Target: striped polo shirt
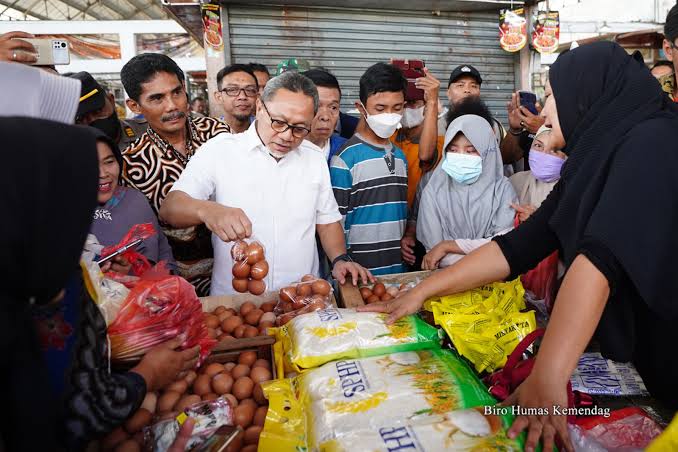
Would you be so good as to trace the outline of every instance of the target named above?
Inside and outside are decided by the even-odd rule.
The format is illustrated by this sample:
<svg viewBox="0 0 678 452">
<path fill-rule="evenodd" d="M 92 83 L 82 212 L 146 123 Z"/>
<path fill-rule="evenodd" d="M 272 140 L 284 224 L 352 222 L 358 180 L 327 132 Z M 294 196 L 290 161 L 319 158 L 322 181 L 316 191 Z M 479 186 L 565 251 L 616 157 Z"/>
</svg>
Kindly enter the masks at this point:
<svg viewBox="0 0 678 452">
<path fill-rule="evenodd" d="M 404 233 L 407 216 L 407 163 L 403 151 L 391 143 L 381 147 L 367 142 L 356 133 L 331 160 L 330 175 L 335 196 L 342 217 L 348 251 L 353 260 L 367 268 L 375 275 L 405 272 L 401 256 L 401 246 L 400 241 Z"/>
</svg>

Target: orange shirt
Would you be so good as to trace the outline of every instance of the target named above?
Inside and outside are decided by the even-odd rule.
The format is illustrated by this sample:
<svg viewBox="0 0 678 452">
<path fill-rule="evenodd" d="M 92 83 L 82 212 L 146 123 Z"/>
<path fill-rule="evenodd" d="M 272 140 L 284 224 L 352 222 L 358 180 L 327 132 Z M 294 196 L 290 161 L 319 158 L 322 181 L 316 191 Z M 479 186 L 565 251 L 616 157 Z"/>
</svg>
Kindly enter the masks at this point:
<svg viewBox="0 0 678 452">
<path fill-rule="evenodd" d="M 408 168 L 408 193 L 407 197 L 408 203 L 408 207 L 412 207 L 417 187 L 422 175 L 426 172 L 434 168 L 439 161 L 442 154 L 441 150 L 443 146 L 444 140 L 444 136 L 438 136 L 436 152 L 433 162 L 423 162 L 419 160 L 419 140 L 408 140 L 401 131 L 396 131 L 391 137 L 391 142 L 402 150 L 406 157 Z"/>
</svg>

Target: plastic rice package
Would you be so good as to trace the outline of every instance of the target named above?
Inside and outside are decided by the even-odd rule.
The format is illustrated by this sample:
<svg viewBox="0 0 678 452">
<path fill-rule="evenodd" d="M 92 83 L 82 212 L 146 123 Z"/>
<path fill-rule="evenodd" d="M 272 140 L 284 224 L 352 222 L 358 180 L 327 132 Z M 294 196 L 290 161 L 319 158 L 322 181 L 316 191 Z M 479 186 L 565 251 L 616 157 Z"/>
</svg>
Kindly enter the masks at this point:
<svg viewBox="0 0 678 452">
<path fill-rule="evenodd" d="M 186 451 L 204 443 L 223 425 L 233 425 L 233 408 L 225 398 L 221 397 L 213 400 L 197 403 L 187 408 L 175 418 L 162 421 L 144 429 L 144 442 L 152 445 L 152 451 L 157 452 L 166 452 L 174 441 L 183 423 L 190 417 L 195 421 L 191 437 L 186 447 Z"/>
<path fill-rule="evenodd" d="M 599 353 L 583 353 L 579 360 L 578 365 L 570 379 L 573 390 L 589 394 L 620 396 L 639 395 L 649 395 L 644 383 L 632 363 L 619 363 L 606 359 Z"/>
<path fill-rule="evenodd" d="M 397 437 L 407 438 L 420 446 L 418 450 L 446 450 L 454 444 L 470 444 L 455 436 L 458 431 L 454 426 L 479 424 L 465 429 L 479 434 L 471 437 L 493 437 L 492 441 L 502 441 L 518 450 L 518 443 L 505 437 L 505 425 L 496 417 L 489 422 L 483 414 L 485 408 L 494 405 L 495 401 L 463 361 L 448 351 L 438 349 L 396 353 L 388 355 L 336 361 L 308 371 L 294 378 L 272 382 L 263 387 L 269 402 L 269 410 L 265 427 L 260 440 L 260 450 L 292 450 L 298 447 L 307 447 L 312 450 L 389 450 L 389 442 Z M 468 415 L 479 419 L 464 422 L 454 411 L 482 406 L 482 411 Z M 496 426 L 490 429 L 488 422 Z"/>
<path fill-rule="evenodd" d="M 324 309 L 333 306 L 332 299 L 333 290 L 329 282 L 325 280 L 316 278 L 314 275 L 305 275 L 301 280 L 286 287 L 281 288 L 279 292 L 279 300 L 274 310 L 277 317 L 276 322 L 278 326 L 283 326 L 296 316 Z"/>
<path fill-rule="evenodd" d="M 353 310 L 330 307 L 325 309 L 298 316 L 282 327 L 272 329 L 276 339 L 279 375 L 283 375 L 292 372 L 297 372 L 316 367 L 334 360 L 373 356 L 404 351 L 412 351 L 439 347 L 441 337 L 439 331 L 415 316 L 406 316 L 390 325 L 386 324 L 387 315 L 380 313 L 359 313 Z"/>
</svg>

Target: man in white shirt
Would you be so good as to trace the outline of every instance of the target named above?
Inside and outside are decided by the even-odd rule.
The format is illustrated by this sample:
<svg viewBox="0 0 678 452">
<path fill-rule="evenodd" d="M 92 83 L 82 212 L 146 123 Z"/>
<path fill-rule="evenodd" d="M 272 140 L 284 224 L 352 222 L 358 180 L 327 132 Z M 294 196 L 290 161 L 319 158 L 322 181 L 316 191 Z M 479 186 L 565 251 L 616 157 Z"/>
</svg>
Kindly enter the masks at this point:
<svg viewBox="0 0 678 452">
<path fill-rule="evenodd" d="M 341 284 L 350 274 L 355 285 L 360 277 L 363 281 L 374 280 L 370 273 L 347 256 L 341 217 L 333 193 L 326 161 L 319 149 L 304 140 L 310 131 L 312 122 L 318 108 L 318 91 L 309 79 L 295 72 L 287 72 L 269 81 L 258 103 L 256 120 L 245 133 L 235 135 L 225 134 L 207 142 L 193 157 L 165 200 L 160 211 L 161 219 L 175 226 L 185 227 L 204 223 L 213 233 L 212 239 L 215 252 L 212 288 L 212 295 L 233 293 L 230 250 L 232 241 L 253 236 L 264 245 L 270 269 L 266 279 L 268 290 L 275 290 L 297 280 L 306 273 L 318 274 L 318 256 L 315 239 L 316 231 L 324 250 L 332 263 L 332 274 Z"/>
</svg>

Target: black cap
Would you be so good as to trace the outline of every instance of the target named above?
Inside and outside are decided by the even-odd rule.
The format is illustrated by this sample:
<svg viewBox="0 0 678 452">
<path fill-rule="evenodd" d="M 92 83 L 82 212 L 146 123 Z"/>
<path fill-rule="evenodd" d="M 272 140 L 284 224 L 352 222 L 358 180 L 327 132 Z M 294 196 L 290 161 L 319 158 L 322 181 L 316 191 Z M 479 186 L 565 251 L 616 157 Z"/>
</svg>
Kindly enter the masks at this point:
<svg viewBox="0 0 678 452">
<path fill-rule="evenodd" d="M 80 100 L 76 115 L 80 116 L 87 113 L 101 109 L 105 106 L 106 96 L 104 89 L 100 85 L 91 75 L 91 74 L 85 71 L 67 75 L 68 77 L 77 79 L 81 81 L 81 91 Z"/>
<path fill-rule="evenodd" d="M 477 69 L 470 65 L 461 65 L 454 69 L 451 74 L 449 80 L 448 84 L 448 88 L 455 81 L 462 76 L 467 75 L 473 77 L 477 81 L 479 85 L 482 85 L 482 77 Z"/>
<path fill-rule="evenodd" d="M 664 34 L 666 39 L 673 43 L 678 36 L 678 5 L 674 5 L 670 10 L 667 15 L 665 22 L 664 30 Z"/>
</svg>

